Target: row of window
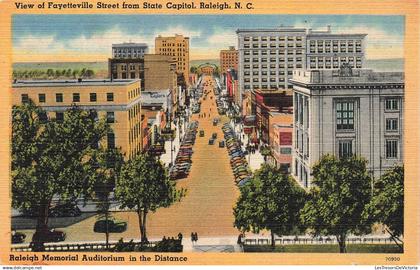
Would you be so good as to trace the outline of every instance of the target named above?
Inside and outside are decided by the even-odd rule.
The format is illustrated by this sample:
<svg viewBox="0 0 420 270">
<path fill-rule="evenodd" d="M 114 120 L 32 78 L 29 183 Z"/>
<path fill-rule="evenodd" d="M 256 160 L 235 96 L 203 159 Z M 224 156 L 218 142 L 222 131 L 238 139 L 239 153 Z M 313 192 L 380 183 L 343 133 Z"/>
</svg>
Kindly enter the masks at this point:
<svg viewBox="0 0 420 270">
<path fill-rule="evenodd" d="M 296 66 L 293 66 L 293 63 L 290 63 L 286 65 L 283 63 L 279 63 L 281 64 L 276 65 L 278 64 L 253 64 L 251 67 L 251 65 L 247 64 L 243 65 L 244 69 L 251 69 L 252 66 L 252 70 L 253 69 L 265 69 L 269 67 L 271 69 L 276 69 L 277 67 L 281 69 L 283 69 L 286 67 L 292 68 L 295 67 L 301 67 L 302 63 L 296 63 Z"/>
<path fill-rule="evenodd" d="M 255 41 L 294 41 L 302 41 L 304 37 L 300 36 L 266 36 L 260 37 L 256 36 L 252 37 L 247 36 L 243 37 L 243 39 L 244 42 Z"/>
<path fill-rule="evenodd" d="M 270 84 L 272 85 L 262 84 L 263 85 L 256 84 L 250 85 L 252 84 L 245 84 L 243 89 L 250 90 L 252 86 L 252 90 L 253 89 L 286 89 L 285 85 L 283 84 Z"/>
<path fill-rule="evenodd" d="M 251 55 L 255 56 L 274 55 L 295 55 L 293 54 L 299 55 L 303 55 L 303 51 L 301 50 L 295 50 L 297 51 L 291 50 L 262 50 L 258 51 L 252 50 L 254 51 L 246 50 L 245 50 L 243 54 L 246 56 L 250 56 Z"/>
<path fill-rule="evenodd" d="M 310 47 L 312 47 L 316 45 L 317 47 L 321 47 L 325 46 L 326 47 L 330 47 L 331 45 L 336 46 L 340 45 L 340 47 L 346 47 L 344 46 L 350 47 L 354 47 L 352 46 L 356 45 L 356 47 L 360 47 L 362 45 L 362 41 L 360 40 L 355 40 L 357 41 L 351 40 L 310 40 L 309 43 Z"/>
<path fill-rule="evenodd" d="M 343 47 L 339 48 L 337 47 L 333 47 L 332 50 L 328 47 L 324 49 L 325 48 L 320 47 L 316 48 L 311 46 L 309 52 L 312 53 L 362 53 L 362 48 L 355 47 L 357 48 L 354 48 L 356 49 L 348 47 L 350 48 Z"/>
<path fill-rule="evenodd" d="M 115 123 L 115 113 L 111 111 L 107 111 L 109 112 L 106 112 L 106 122 L 109 123 Z M 40 122 L 44 123 L 49 120 L 46 112 L 43 112 L 38 115 Z M 55 112 L 55 117 L 56 121 L 60 121 L 58 122 L 64 121 L 64 112 Z M 97 112 L 93 110 L 90 113 L 91 117 L 96 121 L 98 120 Z"/>
<path fill-rule="evenodd" d="M 338 154 L 339 158 L 345 158 L 350 157 L 354 155 L 353 146 L 353 140 L 339 140 L 338 143 Z M 398 158 L 399 146 L 399 141 L 395 139 L 389 139 L 385 141 L 385 155 L 387 159 L 396 159 Z"/>
<path fill-rule="evenodd" d="M 243 48 L 247 49 L 252 48 L 295 48 L 300 49 L 298 48 L 303 48 L 303 44 L 301 43 L 269 43 L 271 44 L 265 43 L 254 43 L 252 44 L 245 44 L 244 43 Z"/>
<path fill-rule="evenodd" d="M 285 62 L 286 58 L 252 58 L 252 62 L 255 63 L 260 63 L 258 62 L 265 63 L 269 62 L 272 63 L 280 62 Z M 288 60 L 288 62 L 292 62 L 296 61 L 297 62 L 301 62 L 302 60 L 302 58 L 295 58 L 297 59 L 291 58 L 287 58 Z M 251 61 L 251 59 L 249 58 L 244 58 L 244 63 L 250 63 Z"/>
<path fill-rule="evenodd" d="M 283 76 L 287 73 L 289 75 L 293 75 L 293 71 L 291 70 L 290 70 L 286 72 L 283 70 L 277 70 L 279 71 L 274 70 L 270 70 L 269 72 L 265 70 L 260 71 L 258 70 L 253 70 L 252 72 L 247 70 L 242 74 L 245 76 L 250 76 L 251 74 L 255 76 L 259 76 L 260 74 L 264 76 L 268 75 L 275 76 L 278 74 L 278 75 Z M 288 69 L 289 68 L 297 67 L 298 68 L 302 66 L 298 64 L 296 65 L 288 65 Z"/>
<path fill-rule="evenodd" d="M 55 100 L 58 104 L 64 102 L 64 94 L 62 93 L 56 93 L 55 96 Z M 41 103 L 45 103 L 46 101 L 46 94 L 44 93 L 39 93 L 38 96 L 38 102 Z M 80 102 L 80 93 L 73 93 L 72 96 L 72 102 Z M 114 93 L 110 92 L 106 94 L 106 99 L 109 103 L 110 102 L 114 101 Z M 92 102 L 96 102 L 97 100 L 97 93 L 89 93 L 89 101 Z M 29 95 L 27 94 L 21 94 L 21 102 L 24 103 L 28 103 L 29 101 Z"/>
<path fill-rule="evenodd" d="M 278 80 L 275 78 L 261 78 L 261 82 L 278 82 L 276 81 L 281 82 L 285 82 L 285 78 L 278 78 Z M 245 77 L 244 82 L 247 83 L 251 82 L 251 79 L 250 78 L 246 78 Z M 253 77 L 252 82 L 260 82 L 260 79 L 258 78 L 254 78 Z"/>
</svg>

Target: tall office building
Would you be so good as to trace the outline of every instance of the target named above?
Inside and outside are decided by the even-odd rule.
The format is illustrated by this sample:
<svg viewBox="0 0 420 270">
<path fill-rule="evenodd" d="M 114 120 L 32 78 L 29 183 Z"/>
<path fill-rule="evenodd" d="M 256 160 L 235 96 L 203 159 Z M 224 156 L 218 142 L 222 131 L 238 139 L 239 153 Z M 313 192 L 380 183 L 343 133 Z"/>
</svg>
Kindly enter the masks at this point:
<svg viewBox="0 0 420 270">
<path fill-rule="evenodd" d="M 142 138 L 142 116 L 140 83 L 139 79 L 127 80 L 82 80 L 80 80 L 17 81 L 12 84 L 12 98 L 13 105 L 17 105 L 27 102 L 31 99 L 35 104 L 42 107 L 48 114 L 40 115 L 46 122 L 50 116 L 58 120 L 64 119 L 64 112 L 69 109 L 74 104 L 78 105 L 81 109 L 88 110 L 95 114 L 95 117 L 106 117 L 107 122 L 111 125 L 113 132 L 108 133 L 104 142 L 106 146 L 111 148 L 120 147 L 126 158 L 130 158 L 143 151 Z"/>
<path fill-rule="evenodd" d="M 176 68 L 176 64 L 170 56 L 151 54 L 146 54 L 141 58 L 132 59 L 112 58 L 108 60 L 108 65 L 109 77 L 115 79 L 141 79 L 141 89 L 143 90 L 172 89 L 176 88 L 177 83 Z"/>
<path fill-rule="evenodd" d="M 238 50 L 236 50 L 234 46 L 230 46 L 228 50 L 221 50 L 220 53 L 220 62 L 221 74 L 222 74 L 226 73 L 228 69 L 234 69 L 236 72 L 238 69 Z"/>
<path fill-rule="evenodd" d="M 148 53 L 148 48 L 147 44 L 143 43 L 132 43 L 130 42 L 128 43 L 112 44 L 112 57 L 114 58 L 131 59 L 140 58 L 144 56 L 144 55 Z"/>
<path fill-rule="evenodd" d="M 176 63 L 177 68 L 176 69 L 177 73 L 182 73 L 184 76 L 186 82 L 190 81 L 189 80 L 189 37 L 185 37 L 181 35 L 176 34 L 175 36 L 171 37 L 165 37 L 159 36 L 155 38 L 155 54 L 166 55 L 171 56 Z"/>
<path fill-rule="evenodd" d="M 313 31 L 310 29 L 286 27 L 281 27 L 272 29 L 238 29 L 236 32 L 238 36 L 239 66 L 239 88 L 241 92 L 253 89 L 289 89 L 293 86 L 287 81 L 292 77 L 293 70 L 298 69 L 316 68 L 319 69 L 329 69 L 336 68 L 343 63 L 349 63 L 355 68 L 361 68 L 363 65 L 364 51 L 364 42 L 365 34 L 332 34 L 330 28 L 326 31 Z"/>
<path fill-rule="evenodd" d="M 293 84 L 294 102 L 294 127 L 292 175 L 305 187 L 309 187 L 311 183 L 311 168 L 323 155 L 328 153 L 340 157 L 347 157 L 351 155 L 363 156 L 368 162 L 367 166 L 372 176 L 378 177 L 394 165 L 403 162 L 404 98 L 404 74 L 400 72 L 376 72 L 365 69 L 353 69 L 346 63 L 340 69 L 330 70 L 296 70 L 290 82 Z"/>
</svg>

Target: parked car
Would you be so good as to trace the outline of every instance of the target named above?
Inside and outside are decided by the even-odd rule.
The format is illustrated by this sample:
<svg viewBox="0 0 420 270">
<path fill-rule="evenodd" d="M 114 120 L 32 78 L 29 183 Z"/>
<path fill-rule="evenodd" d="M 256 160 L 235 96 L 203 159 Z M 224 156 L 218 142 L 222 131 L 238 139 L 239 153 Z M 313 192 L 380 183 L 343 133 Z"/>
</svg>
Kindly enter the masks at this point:
<svg viewBox="0 0 420 270">
<path fill-rule="evenodd" d="M 49 216 L 54 217 L 71 217 L 80 216 L 82 212 L 81 211 L 79 207 L 74 203 L 68 203 L 64 204 L 58 205 L 50 209 Z"/>
<path fill-rule="evenodd" d="M 217 126 L 218 122 L 218 120 L 217 119 L 213 119 L 213 126 Z"/>
<path fill-rule="evenodd" d="M 213 139 L 216 139 L 217 137 L 217 133 L 213 133 L 212 136 Z"/>
<path fill-rule="evenodd" d="M 200 130 L 199 135 L 200 137 L 204 137 L 205 136 L 204 131 L 205 130 Z"/>
<path fill-rule="evenodd" d="M 212 138 L 210 138 L 208 143 L 209 145 L 213 145 L 215 140 Z"/>
<path fill-rule="evenodd" d="M 127 228 L 127 223 L 123 221 L 118 221 L 114 219 L 108 219 L 108 232 L 119 233 L 124 232 Z M 94 225 L 94 232 L 101 233 L 106 233 L 107 225 L 107 220 L 103 219 L 96 221 Z"/>
<path fill-rule="evenodd" d="M 223 140 L 219 142 L 219 148 L 224 148 L 225 147 L 225 143 Z"/>
<path fill-rule="evenodd" d="M 26 237 L 26 235 L 25 234 L 20 232 L 16 232 L 14 229 L 11 233 L 11 240 L 12 244 L 14 244 L 23 243 Z"/>
<path fill-rule="evenodd" d="M 49 229 L 51 230 L 43 230 L 35 232 L 35 233 L 33 236 L 33 240 L 32 242 L 57 242 L 64 241 L 66 237 L 66 234 L 62 231 L 57 230 L 53 229 Z"/>
</svg>

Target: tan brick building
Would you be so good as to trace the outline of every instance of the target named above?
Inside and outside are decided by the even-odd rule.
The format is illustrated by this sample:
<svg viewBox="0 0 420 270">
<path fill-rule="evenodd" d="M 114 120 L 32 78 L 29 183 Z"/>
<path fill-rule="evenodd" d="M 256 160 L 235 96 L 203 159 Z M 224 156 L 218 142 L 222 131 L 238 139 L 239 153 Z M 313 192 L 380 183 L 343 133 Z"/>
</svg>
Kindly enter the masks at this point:
<svg viewBox="0 0 420 270">
<path fill-rule="evenodd" d="M 190 70 L 189 61 L 189 37 L 185 37 L 181 35 L 176 34 L 175 36 L 171 37 L 165 37 L 159 36 L 155 38 L 155 54 L 165 55 L 172 56 L 174 61 L 176 61 L 177 67 L 176 72 L 184 74 L 185 81 L 188 82 L 189 76 L 189 68 Z"/>
<path fill-rule="evenodd" d="M 120 147 L 126 158 L 130 158 L 142 151 L 143 146 L 142 143 L 142 119 L 140 79 L 132 79 L 130 80 L 85 80 L 21 81 L 14 82 L 12 86 L 12 99 L 13 105 L 16 105 L 27 102 L 31 99 L 35 104 L 42 107 L 48 114 L 39 117 L 62 119 L 65 111 L 69 109 L 74 104 L 85 110 L 89 110 L 99 117 L 105 117 L 112 128 L 113 132 L 108 133 L 104 143 L 106 147 Z"/>
<path fill-rule="evenodd" d="M 230 69 L 238 70 L 238 51 L 237 49 L 236 51 L 234 46 L 230 46 L 228 50 L 221 50 L 220 53 L 220 62 L 221 74 L 226 73 L 227 70 Z"/>
</svg>

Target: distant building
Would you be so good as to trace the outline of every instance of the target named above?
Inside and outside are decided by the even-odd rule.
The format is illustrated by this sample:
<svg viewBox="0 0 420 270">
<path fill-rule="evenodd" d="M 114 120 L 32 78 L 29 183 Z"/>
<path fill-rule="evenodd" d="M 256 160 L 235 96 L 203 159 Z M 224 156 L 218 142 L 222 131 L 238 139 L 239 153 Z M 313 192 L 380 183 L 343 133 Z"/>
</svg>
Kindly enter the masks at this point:
<svg viewBox="0 0 420 270">
<path fill-rule="evenodd" d="M 336 68 L 344 63 L 348 63 L 354 68 L 362 68 L 364 59 L 364 42 L 365 34 L 332 34 L 330 28 L 326 31 L 314 31 L 310 29 L 289 27 L 278 27 L 280 28 L 260 29 L 238 29 L 236 32 L 238 36 L 238 47 L 239 55 L 238 68 L 239 88 L 242 93 L 254 89 L 291 89 L 292 87 L 288 80 L 292 77 L 293 70 L 298 69 L 331 69 Z"/>
<path fill-rule="evenodd" d="M 143 43 L 123 43 L 119 44 L 112 44 L 112 56 L 113 58 L 124 59 L 134 59 L 141 58 L 146 54 L 148 53 L 148 48 L 147 44 Z"/>
<path fill-rule="evenodd" d="M 159 36 L 155 38 L 155 54 L 171 56 L 176 63 L 176 72 L 184 75 L 185 82 L 189 82 L 189 68 L 190 70 L 189 61 L 190 61 L 189 54 L 189 37 L 185 37 L 181 35 L 176 34 L 175 36 L 171 37 L 165 37 Z"/>
<path fill-rule="evenodd" d="M 163 55 L 151 54 L 145 54 L 143 58 L 133 59 L 117 59 L 113 58 L 108 60 L 109 66 L 109 76 L 114 79 L 124 79 L 128 78 L 133 79 L 141 79 L 141 91 L 157 91 L 162 90 L 171 92 L 173 104 L 172 108 L 176 109 L 177 100 L 179 99 L 179 91 L 177 83 L 176 64 L 172 57 Z"/>
<path fill-rule="evenodd" d="M 47 121 L 50 116 L 58 120 L 63 119 L 65 111 L 71 108 L 73 104 L 78 105 L 81 109 L 88 110 L 96 117 L 106 117 L 107 121 L 111 126 L 113 132 L 108 133 L 104 142 L 107 147 L 111 148 L 120 147 L 126 158 L 130 158 L 141 152 L 143 148 L 142 139 L 142 117 L 140 80 L 136 79 L 130 80 L 79 80 L 17 81 L 12 84 L 12 104 L 15 105 L 28 102 L 30 98 L 35 104 L 42 107 L 48 114 L 39 116 Z"/>
<path fill-rule="evenodd" d="M 365 69 L 353 69 L 348 65 L 343 65 L 340 69 L 326 70 L 294 70 L 293 79 L 289 80 L 293 84 L 294 102 L 294 127 L 293 158 L 292 175 L 305 187 L 309 187 L 311 183 L 311 168 L 323 155 L 328 153 L 341 157 L 356 155 L 366 158 L 368 162 L 368 170 L 374 177 L 378 177 L 394 165 L 403 162 L 404 150 L 403 146 L 404 114 L 404 74 L 400 72 L 376 72 Z"/>
<path fill-rule="evenodd" d="M 238 50 L 236 50 L 234 46 L 230 46 L 228 50 L 221 50 L 220 53 L 220 62 L 221 74 L 222 74 L 226 73 L 228 69 L 231 69 L 238 70 Z"/>
<path fill-rule="evenodd" d="M 277 113 L 273 113 L 273 117 L 276 114 L 286 116 L 282 119 L 276 119 L 270 126 L 270 147 L 272 151 L 272 155 L 268 157 L 268 161 L 267 162 L 280 169 L 284 173 L 290 173 L 292 164 L 292 152 L 293 144 L 292 146 L 293 132 L 293 119 L 292 115 L 288 114 Z"/>
<path fill-rule="evenodd" d="M 257 136 L 263 143 L 269 144 L 269 133 L 270 125 L 277 122 L 270 121 L 272 113 L 289 113 L 290 109 L 293 104 L 293 96 L 291 90 L 267 90 L 257 89 L 250 92 L 251 93 L 250 97 L 251 101 L 250 107 L 251 111 L 247 115 L 255 116 L 255 124 L 256 128 Z"/>
</svg>

